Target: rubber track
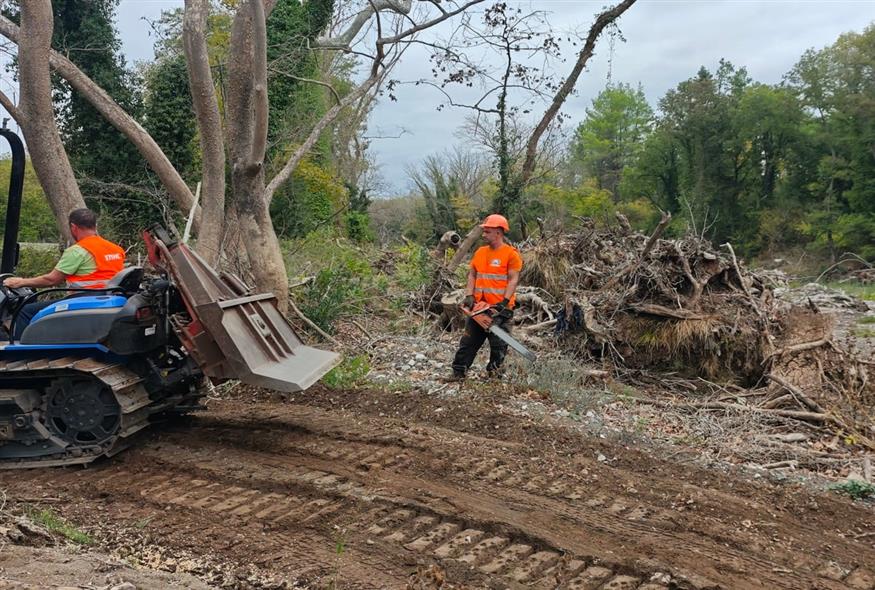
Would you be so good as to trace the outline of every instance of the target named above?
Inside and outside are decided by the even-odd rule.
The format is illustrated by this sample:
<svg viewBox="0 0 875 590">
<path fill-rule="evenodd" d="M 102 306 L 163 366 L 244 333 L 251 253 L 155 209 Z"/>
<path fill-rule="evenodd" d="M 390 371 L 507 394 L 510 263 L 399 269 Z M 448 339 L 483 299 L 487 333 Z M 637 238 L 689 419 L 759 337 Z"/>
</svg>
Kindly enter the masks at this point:
<svg viewBox="0 0 875 590">
<path fill-rule="evenodd" d="M 122 417 L 118 433 L 97 447 L 78 447 L 36 459 L 6 460 L 0 462 L 0 468 L 5 469 L 64 466 L 90 463 L 102 455 L 110 456 L 124 449 L 126 439 L 148 425 L 153 403 L 142 384 L 142 378 L 122 365 L 102 362 L 95 359 L 69 356 L 58 359 L 41 359 L 29 361 L 0 361 L 0 386 L 3 377 L 26 373 L 48 378 L 81 375 L 87 375 L 99 380 L 111 389 L 121 409 Z"/>
</svg>

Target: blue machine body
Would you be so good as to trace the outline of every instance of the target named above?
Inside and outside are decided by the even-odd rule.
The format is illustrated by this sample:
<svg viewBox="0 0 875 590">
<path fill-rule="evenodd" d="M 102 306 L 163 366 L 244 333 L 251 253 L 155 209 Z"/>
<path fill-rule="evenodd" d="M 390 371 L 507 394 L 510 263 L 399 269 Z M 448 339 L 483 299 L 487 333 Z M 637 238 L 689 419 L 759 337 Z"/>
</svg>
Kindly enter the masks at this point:
<svg viewBox="0 0 875 590">
<path fill-rule="evenodd" d="M 125 355 L 113 354 L 107 341 L 114 326 L 119 318 L 135 316 L 137 302 L 120 295 L 85 295 L 58 300 L 36 313 L 24 331 L 20 341 L 0 345 L 0 360 L 28 360 L 38 358 L 58 358 L 72 354 L 90 356 L 104 360 L 111 359 L 116 362 L 122 361 Z"/>
<path fill-rule="evenodd" d="M 73 298 L 60 300 L 39 311 L 30 322 L 34 323 L 45 317 L 55 313 L 82 310 L 92 310 L 96 309 L 105 310 L 113 308 L 122 308 L 127 301 L 127 298 L 117 295 L 103 295 L 99 296 L 81 296 Z"/>
</svg>

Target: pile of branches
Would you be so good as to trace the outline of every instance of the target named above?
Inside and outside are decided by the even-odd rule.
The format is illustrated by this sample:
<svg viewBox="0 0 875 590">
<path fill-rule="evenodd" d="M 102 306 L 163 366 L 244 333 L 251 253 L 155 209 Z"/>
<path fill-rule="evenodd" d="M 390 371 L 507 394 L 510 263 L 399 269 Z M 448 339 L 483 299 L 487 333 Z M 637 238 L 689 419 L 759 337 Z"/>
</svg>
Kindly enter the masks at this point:
<svg viewBox="0 0 875 590">
<path fill-rule="evenodd" d="M 768 282 L 741 266 L 730 244 L 719 249 L 700 237 L 690 235 L 680 239 L 660 239 L 670 218 L 666 215 L 650 236 L 634 231 L 623 217 L 617 227 L 599 227 L 588 221 L 575 233 L 545 238 L 525 249 L 521 283 L 542 289 L 561 303 L 555 325 L 564 347 L 572 353 L 626 367 L 658 369 L 750 384 L 762 375 L 761 361 L 771 352 L 776 327 L 776 304 Z"/>
<path fill-rule="evenodd" d="M 696 235 L 675 239 L 660 238 L 669 218 L 665 217 L 650 236 L 634 231 L 621 216 L 618 226 L 605 228 L 587 221 L 578 232 L 541 239 L 523 250 L 524 266 L 520 282 L 539 290 L 559 303 L 555 319 L 522 329 L 522 333 L 551 326 L 565 352 L 602 364 L 609 371 L 645 370 L 655 374 L 681 376 L 721 384 L 746 392 L 741 398 L 693 404 L 700 410 L 747 411 L 806 423 L 808 427 L 838 433 L 854 443 L 875 449 L 875 362 L 857 357 L 846 343 L 834 342 L 832 317 L 811 304 L 796 305 L 774 298 L 772 278 L 744 267 L 729 243 L 718 247 Z"/>
<path fill-rule="evenodd" d="M 576 232 L 545 237 L 519 245 L 524 259 L 515 315 L 515 336 L 537 349 L 557 345 L 567 354 L 600 366 L 599 374 L 644 375 L 663 379 L 704 381 L 727 395 L 718 399 L 698 400 L 687 405 L 698 411 L 751 412 L 780 428 L 795 423 L 875 450 L 875 362 L 858 357 L 847 343 L 834 341 L 831 315 L 822 312 L 809 294 L 800 302 L 776 297 L 773 289 L 785 283 L 766 272 L 755 272 L 743 265 L 729 243 L 718 246 L 694 234 L 671 240 L 660 237 L 671 218 L 665 216 L 650 236 L 633 230 L 625 218 L 618 215 L 618 225 L 606 228 L 586 219 Z M 438 264 L 435 280 L 422 291 L 418 307 L 438 315 L 441 328 L 461 327 L 465 321 L 459 309 L 463 296 L 458 277 Z"/>
</svg>

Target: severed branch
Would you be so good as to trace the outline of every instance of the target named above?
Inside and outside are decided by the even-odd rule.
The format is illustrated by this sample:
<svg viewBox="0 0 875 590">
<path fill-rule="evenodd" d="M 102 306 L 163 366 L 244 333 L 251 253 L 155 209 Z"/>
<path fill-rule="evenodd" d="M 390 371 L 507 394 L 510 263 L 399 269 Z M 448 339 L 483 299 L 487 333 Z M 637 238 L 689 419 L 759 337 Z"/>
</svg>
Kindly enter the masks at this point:
<svg viewBox="0 0 875 590">
<path fill-rule="evenodd" d="M 321 336 L 336 346 L 340 346 L 340 343 L 311 320 L 304 315 L 291 298 L 289 298 L 288 303 L 294 313 L 307 325 L 316 331 Z"/>
<path fill-rule="evenodd" d="M 769 380 L 779 385 L 791 393 L 796 398 L 802 402 L 806 406 L 813 411 L 821 413 L 825 413 L 827 411 L 815 401 L 802 392 L 801 390 L 781 377 L 772 373 L 765 375 Z"/>
<path fill-rule="evenodd" d="M 819 339 L 819 340 L 801 343 L 789 346 L 773 352 L 764 358 L 761 364 L 765 364 L 775 357 L 779 357 L 785 354 L 800 352 L 815 349 L 827 345 L 832 345 L 832 342 L 828 339 Z"/>
<path fill-rule="evenodd" d="M 3 107 L 18 124 L 20 127 L 21 125 L 22 117 L 21 113 L 17 107 L 12 101 L 4 92 L 0 91 L 0 103 Z"/>
<path fill-rule="evenodd" d="M 751 306 L 760 318 L 764 325 L 767 325 L 767 320 L 765 316 L 754 298 L 747 285 L 741 272 L 736 255 L 732 246 L 728 241 L 727 243 L 723 244 L 729 250 L 733 263 L 734 268 L 737 274 L 740 283 L 747 297 L 750 302 Z"/>
</svg>

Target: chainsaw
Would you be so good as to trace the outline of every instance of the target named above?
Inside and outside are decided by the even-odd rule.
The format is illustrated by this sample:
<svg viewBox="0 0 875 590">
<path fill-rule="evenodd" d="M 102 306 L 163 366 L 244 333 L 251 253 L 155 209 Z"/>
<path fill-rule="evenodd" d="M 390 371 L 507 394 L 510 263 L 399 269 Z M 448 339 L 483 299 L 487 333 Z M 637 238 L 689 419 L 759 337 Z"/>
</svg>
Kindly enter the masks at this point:
<svg viewBox="0 0 875 590">
<path fill-rule="evenodd" d="M 528 360 L 533 362 L 537 359 L 536 355 L 502 328 L 493 324 L 493 318 L 490 312 L 493 308 L 488 303 L 480 301 L 476 303 L 472 309 L 461 307 L 462 311 L 471 318 L 486 331 L 495 335 Z"/>
</svg>

